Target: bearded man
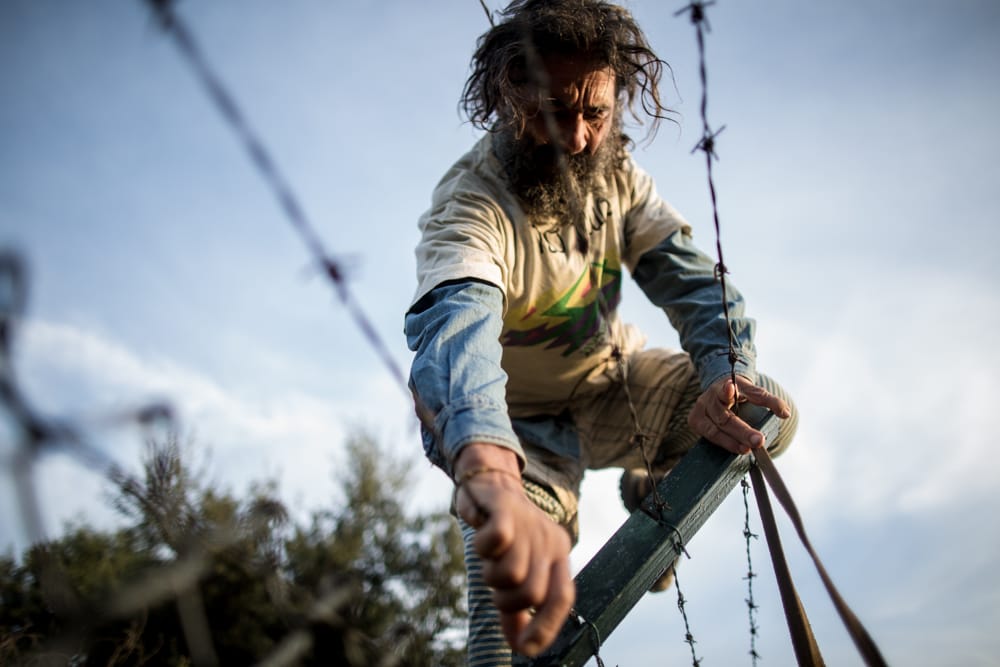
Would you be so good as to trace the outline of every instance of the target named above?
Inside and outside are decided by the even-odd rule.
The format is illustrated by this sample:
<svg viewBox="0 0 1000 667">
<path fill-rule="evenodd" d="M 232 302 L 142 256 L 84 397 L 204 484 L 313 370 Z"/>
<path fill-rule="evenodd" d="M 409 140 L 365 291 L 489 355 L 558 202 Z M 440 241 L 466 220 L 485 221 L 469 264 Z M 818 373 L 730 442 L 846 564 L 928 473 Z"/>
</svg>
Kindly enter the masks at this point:
<svg viewBox="0 0 1000 667">
<path fill-rule="evenodd" d="M 465 537 L 469 595 L 469 665 L 510 665 L 512 650 L 534 656 L 553 642 L 575 599 L 567 554 L 577 537 L 577 500 L 586 469 L 623 467 L 622 498 L 631 511 L 652 487 L 646 471 L 662 478 L 701 436 L 732 452 L 741 454 L 765 445 L 763 435 L 738 418 L 732 410 L 738 399 L 758 403 L 784 419 L 775 442 L 765 443 L 773 455 L 787 446 L 795 427 L 795 412 L 780 386 L 755 371 L 754 322 L 744 316 L 743 298 L 734 289 L 727 295 L 737 354 L 735 387 L 728 334 L 713 260 L 693 246 L 690 225 L 658 195 L 651 178 L 632 160 L 622 128 L 623 114 L 648 115 L 652 130 L 669 112 L 657 92 L 663 64 L 627 10 L 598 0 L 516 0 L 502 13 L 501 21 L 480 38 L 462 100 L 465 111 L 487 134 L 445 174 L 434 192 L 430 209 L 420 218 L 421 239 L 417 249 L 418 287 L 404 324 L 409 346 L 416 353 L 411 370 L 411 388 L 434 423 L 424 425 L 425 454 L 455 480 L 454 509 Z M 683 350 L 643 349 L 644 337 L 617 317 L 623 266 L 678 331 Z M 669 570 L 656 588 L 669 584 Z"/>
</svg>

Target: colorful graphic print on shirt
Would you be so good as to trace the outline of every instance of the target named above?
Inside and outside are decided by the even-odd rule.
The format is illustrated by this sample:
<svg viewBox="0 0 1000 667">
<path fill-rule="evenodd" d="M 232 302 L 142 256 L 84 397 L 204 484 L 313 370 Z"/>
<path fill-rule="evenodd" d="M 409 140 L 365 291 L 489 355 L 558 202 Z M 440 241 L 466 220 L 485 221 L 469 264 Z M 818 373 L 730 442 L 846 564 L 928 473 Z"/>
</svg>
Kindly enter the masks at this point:
<svg viewBox="0 0 1000 667">
<path fill-rule="evenodd" d="M 506 319 L 507 329 L 500 338 L 504 347 L 522 347 L 546 345 L 547 349 L 565 348 L 561 356 L 566 357 L 578 351 L 588 356 L 608 340 L 608 316 L 617 306 L 621 297 L 621 283 L 622 279 L 620 263 L 606 258 L 602 261 L 591 263 L 588 270 L 583 271 L 571 287 L 557 297 L 553 303 L 542 310 L 536 305 L 529 306 L 523 313 L 511 312 Z"/>
</svg>

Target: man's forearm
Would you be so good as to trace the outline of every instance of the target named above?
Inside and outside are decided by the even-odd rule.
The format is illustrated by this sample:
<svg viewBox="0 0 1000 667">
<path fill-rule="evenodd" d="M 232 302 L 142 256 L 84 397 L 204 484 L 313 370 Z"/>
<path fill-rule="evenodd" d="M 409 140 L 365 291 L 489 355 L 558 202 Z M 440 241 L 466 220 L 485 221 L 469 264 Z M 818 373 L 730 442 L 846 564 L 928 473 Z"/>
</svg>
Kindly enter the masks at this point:
<svg viewBox="0 0 1000 667">
<path fill-rule="evenodd" d="M 502 294 L 498 288 L 480 282 L 471 281 L 440 286 L 425 297 L 406 316 L 405 329 L 409 346 L 416 353 L 411 371 L 411 381 L 421 400 L 435 416 L 434 428 L 435 450 L 428 453 L 432 461 L 454 475 L 453 465 L 463 448 L 473 443 L 493 445 L 513 453 L 520 467 L 523 456 L 518 440 L 511 427 L 505 398 L 507 378 L 500 365 L 502 350 L 500 344 Z"/>
<path fill-rule="evenodd" d="M 721 294 L 713 260 L 694 246 L 689 235 L 679 230 L 641 257 L 633 273 L 633 277 L 652 303 L 664 309 L 680 337 L 681 345 L 692 356 L 704 390 L 731 371 L 728 355 L 729 339 L 721 302 Z M 753 343 L 755 322 L 744 315 L 744 297 L 729 284 L 729 307 L 738 357 L 736 372 L 754 380 L 756 355 Z"/>
</svg>

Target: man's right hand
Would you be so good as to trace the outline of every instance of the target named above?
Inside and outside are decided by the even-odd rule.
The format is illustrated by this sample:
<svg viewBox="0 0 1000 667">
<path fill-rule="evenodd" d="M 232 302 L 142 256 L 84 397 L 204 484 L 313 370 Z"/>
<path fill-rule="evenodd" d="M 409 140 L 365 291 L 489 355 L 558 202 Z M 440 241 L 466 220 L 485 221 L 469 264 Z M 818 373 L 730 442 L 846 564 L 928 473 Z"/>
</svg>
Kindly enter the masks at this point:
<svg viewBox="0 0 1000 667">
<path fill-rule="evenodd" d="M 463 448 L 454 466 L 455 478 L 460 481 L 467 472 L 487 468 L 464 481 L 457 493 L 456 509 L 460 517 L 477 531 L 472 546 L 483 561 L 483 579 L 493 590 L 493 598 L 500 615 L 502 630 L 513 651 L 533 657 L 552 644 L 566 619 L 575 599 L 575 589 L 569 566 L 570 539 L 566 530 L 558 525 L 526 497 L 521 486 L 517 456 L 508 449 L 489 444 L 470 444 Z"/>
</svg>

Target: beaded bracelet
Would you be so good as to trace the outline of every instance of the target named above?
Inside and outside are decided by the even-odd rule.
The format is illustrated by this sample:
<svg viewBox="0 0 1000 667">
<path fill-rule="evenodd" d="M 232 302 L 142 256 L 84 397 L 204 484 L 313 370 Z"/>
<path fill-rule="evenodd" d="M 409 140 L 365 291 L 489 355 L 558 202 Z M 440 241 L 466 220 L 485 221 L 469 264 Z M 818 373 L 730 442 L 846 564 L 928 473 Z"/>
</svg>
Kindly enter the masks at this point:
<svg viewBox="0 0 1000 667">
<path fill-rule="evenodd" d="M 486 466 L 482 466 L 464 472 L 455 482 L 456 489 L 460 488 L 468 481 L 481 474 L 494 472 L 509 476 L 516 481 L 519 486 L 523 483 L 520 476 L 508 470 Z"/>
</svg>

